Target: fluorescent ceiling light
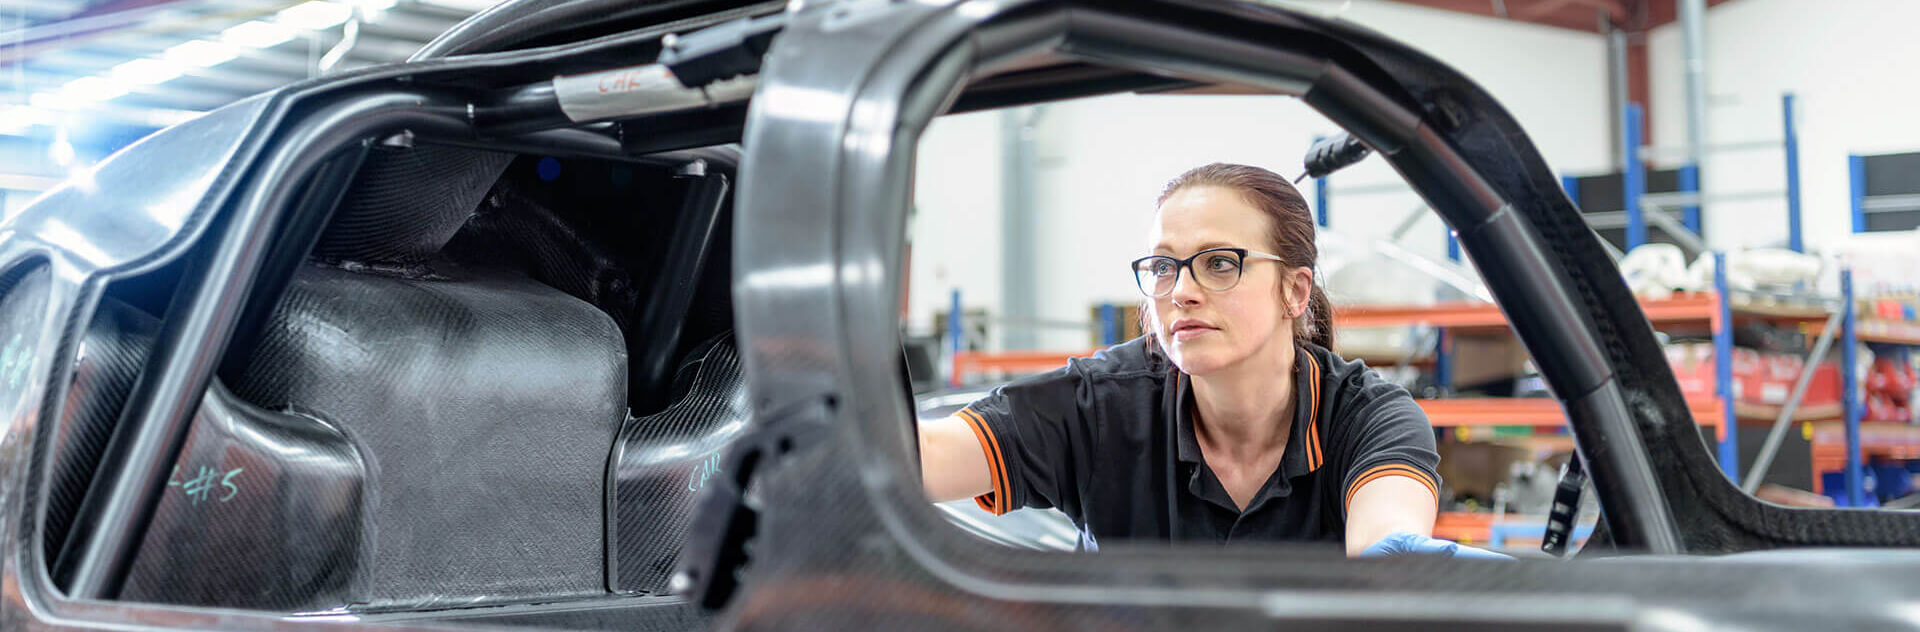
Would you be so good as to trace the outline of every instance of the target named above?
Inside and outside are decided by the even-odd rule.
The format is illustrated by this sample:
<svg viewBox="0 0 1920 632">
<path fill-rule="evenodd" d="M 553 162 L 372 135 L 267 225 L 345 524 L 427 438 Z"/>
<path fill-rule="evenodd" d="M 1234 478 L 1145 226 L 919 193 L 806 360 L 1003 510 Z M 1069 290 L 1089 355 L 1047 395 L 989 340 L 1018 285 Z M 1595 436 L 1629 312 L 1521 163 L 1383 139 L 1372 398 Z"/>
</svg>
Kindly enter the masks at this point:
<svg viewBox="0 0 1920 632">
<path fill-rule="evenodd" d="M 315 0 L 280 11 L 275 18 L 277 22 L 293 28 L 312 30 L 326 29 L 343 23 L 352 15 L 352 6 L 324 0 Z"/>
<path fill-rule="evenodd" d="M 267 49 L 293 39 L 297 33 L 286 26 L 259 20 L 238 24 L 225 30 L 220 34 L 220 41 L 237 46 L 258 49 Z"/>
<path fill-rule="evenodd" d="M 349 5 L 358 10 L 358 17 L 365 22 L 379 22 L 384 20 L 388 10 L 392 9 L 398 4 L 398 0 L 345 0 Z"/>
<path fill-rule="evenodd" d="M 39 108 L 23 105 L 12 105 L 10 106 L 0 107 L 0 121 L 11 124 L 40 125 L 52 124 L 53 116 L 44 110 Z"/>
<path fill-rule="evenodd" d="M 53 124 L 54 116 L 46 110 L 36 107 L 21 105 L 0 107 L 0 135 L 23 135 L 34 126 L 49 125 Z"/>
<path fill-rule="evenodd" d="M 76 79 L 64 85 L 59 92 L 61 97 L 80 103 L 97 103 L 114 99 L 127 93 L 128 89 L 116 82 L 97 76 L 89 76 Z"/>
<path fill-rule="evenodd" d="M 205 40 L 193 40 L 167 49 L 161 57 L 165 60 L 193 67 L 211 67 L 231 60 L 237 57 L 237 52 L 232 46 Z"/>
<path fill-rule="evenodd" d="M 420 3 L 434 6 L 471 12 L 478 12 L 498 4 L 502 0 L 419 0 Z"/>
<path fill-rule="evenodd" d="M 109 77 L 118 82 L 146 85 L 162 83 L 178 77 L 184 72 L 180 64 L 158 59 L 142 58 L 123 63 L 112 68 L 109 72 Z"/>
<path fill-rule="evenodd" d="M 33 108 L 44 111 L 63 111 L 76 108 L 80 105 L 69 98 L 57 93 L 34 93 L 29 98 L 29 103 Z"/>
<path fill-rule="evenodd" d="M 49 157 L 56 165 L 63 166 L 73 165 L 76 155 L 75 148 L 62 133 L 49 145 L 48 152 Z"/>
</svg>

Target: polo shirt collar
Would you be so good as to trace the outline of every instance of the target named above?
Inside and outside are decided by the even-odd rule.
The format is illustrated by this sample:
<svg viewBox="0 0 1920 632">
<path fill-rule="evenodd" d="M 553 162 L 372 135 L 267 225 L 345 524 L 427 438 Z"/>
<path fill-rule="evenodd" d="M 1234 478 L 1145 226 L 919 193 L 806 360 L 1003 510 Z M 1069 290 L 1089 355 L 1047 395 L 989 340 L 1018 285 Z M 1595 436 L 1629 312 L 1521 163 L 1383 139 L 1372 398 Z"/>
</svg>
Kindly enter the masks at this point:
<svg viewBox="0 0 1920 632">
<path fill-rule="evenodd" d="M 1324 361 L 1303 346 L 1297 346 L 1292 375 L 1297 402 L 1292 420 L 1293 426 L 1283 452 L 1280 469 L 1284 476 L 1270 479 L 1249 505 L 1249 510 L 1273 495 L 1287 495 L 1291 490 L 1290 480 L 1316 471 L 1324 462 L 1319 420 L 1321 413 L 1325 375 Z M 1168 390 L 1172 415 L 1174 419 L 1178 460 L 1183 463 L 1202 464 L 1205 458 L 1199 447 L 1193 419 L 1194 398 L 1190 377 L 1176 369 L 1173 373 L 1174 388 Z M 1190 493 L 1222 503 L 1230 509 L 1233 505 L 1221 489 L 1217 494 L 1223 498 L 1211 499 L 1219 484 L 1207 485 L 1200 467 L 1194 467 L 1187 487 Z"/>
</svg>

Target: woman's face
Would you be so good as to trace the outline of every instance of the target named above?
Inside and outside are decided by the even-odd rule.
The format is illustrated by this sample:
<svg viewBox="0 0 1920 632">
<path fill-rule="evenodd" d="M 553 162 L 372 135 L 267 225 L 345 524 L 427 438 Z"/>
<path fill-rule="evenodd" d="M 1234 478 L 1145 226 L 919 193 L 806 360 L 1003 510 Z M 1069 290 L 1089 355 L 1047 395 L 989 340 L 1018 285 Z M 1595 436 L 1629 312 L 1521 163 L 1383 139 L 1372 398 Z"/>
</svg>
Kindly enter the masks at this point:
<svg viewBox="0 0 1920 632">
<path fill-rule="evenodd" d="M 1283 298 L 1282 282 L 1301 286 L 1291 296 L 1304 297 L 1312 278 L 1305 268 L 1288 269 L 1281 262 L 1250 257 L 1244 263 L 1240 282 L 1225 292 L 1199 288 L 1188 271 L 1183 270 L 1170 295 L 1150 300 L 1148 325 L 1172 360 L 1189 375 L 1203 375 L 1233 367 L 1261 353 L 1292 350 L 1292 319 L 1286 317 L 1300 306 Z M 1225 247 L 1271 252 L 1269 219 L 1233 189 L 1210 186 L 1194 186 L 1177 191 L 1160 206 L 1150 237 L 1151 253 L 1185 259 L 1202 250 Z"/>
</svg>

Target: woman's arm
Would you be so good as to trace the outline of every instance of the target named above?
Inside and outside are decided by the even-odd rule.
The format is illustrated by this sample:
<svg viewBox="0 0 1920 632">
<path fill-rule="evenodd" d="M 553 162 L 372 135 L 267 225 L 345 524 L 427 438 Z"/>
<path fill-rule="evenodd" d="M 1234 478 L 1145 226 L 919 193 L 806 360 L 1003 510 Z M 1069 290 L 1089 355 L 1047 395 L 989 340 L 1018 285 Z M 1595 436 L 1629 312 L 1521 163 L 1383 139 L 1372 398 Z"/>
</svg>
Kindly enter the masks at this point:
<svg viewBox="0 0 1920 632">
<path fill-rule="evenodd" d="M 1329 437 L 1333 439 L 1333 461 L 1343 473 L 1345 528 L 1344 538 L 1348 555 L 1358 555 L 1382 538 L 1401 531 L 1424 539 L 1431 534 L 1437 516 L 1440 482 L 1437 470 L 1439 461 L 1433 429 L 1424 412 L 1404 389 L 1368 371 L 1360 377 L 1363 384 L 1351 401 L 1363 403 L 1341 412 Z"/>
<path fill-rule="evenodd" d="M 1386 476 L 1366 482 L 1353 493 L 1348 509 L 1345 538 L 1346 549 L 1348 556 L 1355 556 L 1380 539 L 1396 532 L 1405 532 L 1431 537 L 1437 511 L 1437 502 L 1431 489 L 1418 480 L 1404 476 Z"/>
<path fill-rule="evenodd" d="M 988 462 L 981 444 L 970 426 L 957 415 L 936 420 L 921 422 L 919 432 L 919 445 L 924 489 L 933 502 L 943 502 L 974 497 L 993 491 Z"/>
</svg>

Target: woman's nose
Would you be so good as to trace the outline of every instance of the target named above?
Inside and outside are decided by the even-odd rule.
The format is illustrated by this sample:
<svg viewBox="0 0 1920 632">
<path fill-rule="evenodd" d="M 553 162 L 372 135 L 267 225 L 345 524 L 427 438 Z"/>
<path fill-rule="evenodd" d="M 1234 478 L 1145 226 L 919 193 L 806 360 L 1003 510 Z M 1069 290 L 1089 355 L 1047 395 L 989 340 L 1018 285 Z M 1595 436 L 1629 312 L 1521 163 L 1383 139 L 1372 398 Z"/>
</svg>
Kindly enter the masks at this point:
<svg viewBox="0 0 1920 632">
<path fill-rule="evenodd" d="M 1200 287 L 1195 276 L 1197 274 L 1192 267 L 1188 267 L 1176 274 L 1175 284 L 1168 298 L 1176 305 L 1196 305 L 1204 294 L 1204 290 Z"/>
</svg>

